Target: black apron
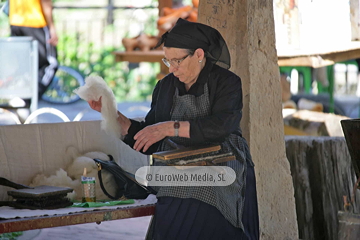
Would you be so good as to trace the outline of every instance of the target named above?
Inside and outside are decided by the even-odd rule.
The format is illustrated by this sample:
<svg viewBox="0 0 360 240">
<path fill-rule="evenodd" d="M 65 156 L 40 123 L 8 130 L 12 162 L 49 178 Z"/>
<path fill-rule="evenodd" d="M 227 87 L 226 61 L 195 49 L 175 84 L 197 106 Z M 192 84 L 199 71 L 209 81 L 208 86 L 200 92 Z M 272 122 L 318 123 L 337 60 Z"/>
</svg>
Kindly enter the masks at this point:
<svg viewBox="0 0 360 240">
<path fill-rule="evenodd" d="M 230 239 L 236 236 L 237 240 L 242 235 L 246 240 L 249 230 L 246 229 L 249 223 L 254 229 L 258 229 L 256 190 L 254 191 L 255 195 L 247 199 L 254 206 L 248 206 L 251 212 L 249 214 L 254 216 L 247 217 L 246 224 L 244 224 L 242 220 L 246 190 L 245 186 L 247 173 L 247 165 L 251 168 L 253 178 L 253 165 L 245 139 L 232 133 L 221 145 L 228 151 L 233 151 L 237 160 L 227 162 L 227 166 L 233 168 L 237 174 L 237 178 L 234 183 L 228 186 L 222 187 L 203 186 L 199 187 L 185 187 L 181 186 L 171 187 L 161 187 L 158 191 L 157 195 L 158 199 L 155 216 L 151 224 L 148 239 L 178 239 L 174 236 L 186 236 L 190 239 L 196 239 L 195 236 L 201 238 L 209 234 L 213 237 L 217 236 L 215 232 L 222 238 L 226 236 Z M 175 94 L 173 98 L 173 104 L 171 112 L 171 120 L 185 121 L 210 115 L 211 109 L 209 98 L 208 84 L 204 84 L 204 94 L 197 96 L 186 94 L 180 97 L 178 89 L 175 90 Z M 186 146 L 193 146 L 191 138 L 173 137 L 167 137 L 172 141 L 179 145 Z M 172 145 L 165 139 L 160 146 L 158 151 L 162 151 L 174 149 Z M 255 178 L 251 180 L 251 187 L 255 187 Z M 178 232 L 183 235 L 173 234 Z M 243 231 L 245 225 L 245 229 L 246 235 Z M 251 218 L 255 218 L 254 222 Z M 214 226 L 214 219 L 216 223 Z"/>
</svg>

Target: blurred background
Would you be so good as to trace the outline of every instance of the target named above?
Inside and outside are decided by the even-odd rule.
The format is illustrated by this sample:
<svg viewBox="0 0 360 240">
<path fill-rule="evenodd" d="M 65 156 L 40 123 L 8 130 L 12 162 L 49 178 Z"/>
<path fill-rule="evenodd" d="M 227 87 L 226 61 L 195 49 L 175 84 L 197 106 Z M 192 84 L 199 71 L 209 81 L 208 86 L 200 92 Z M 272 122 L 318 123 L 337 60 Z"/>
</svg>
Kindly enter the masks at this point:
<svg viewBox="0 0 360 240">
<path fill-rule="evenodd" d="M 122 44 L 122 39 L 127 37 L 131 38 L 137 36 L 141 33 L 145 33 L 151 35 L 157 35 L 158 32 L 156 23 L 158 16 L 158 0 L 139 0 L 135 1 L 127 0 L 53 0 L 54 9 L 53 14 L 56 27 L 59 38 L 58 51 L 58 58 L 60 65 L 69 66 L 76 70 L 84 76 L 95 74 L 102 76 L 104 79 L 113 90 L 118 101 L 144 101 L 148 100 L 156 80 L 156 75 L 160 69 L 160 63 L 154 63 L 144 62 L 140 63 L 116 62 L 112 52 L 116 50 L 126 50 Z M 9 36 L 9 28 L 8 17 L 4 14 L 0 13 L 0 37 L 5 37 Z M 184 3 L 192 1 L 183 0 Z"/>
<path fill-rule="evenodd" d="M 165 11 L 161 4 L 170 2 L 175 10 L 185 6 L 194 6 L 194 1 L 190 0 L 54 0 L 54 20 L 59 38 L 58 51 L 58 59 L 61 66 L 71 67 L 84 78 L 92 74 L 101 76 L 112 89 L 118 103 L 118 109 L 131 118 L 144 116 L 150 107 L 151 93 L 164 67 L 160 61 L 117 61 L 114 51 L 130 55 L 134 52 L 141 53 L 143 57 L 148 54 L 141 49 L 124 46 L 124 39 L 132 40 L 144 35 L 148 36 L 148 40 L 153 36 L 157 36 L 170 27 L 159 28 L 160 16 L 166 16 Z M 338 47 L 345 46 L 350 42 L 358 43 L 360 36 L 359 0 L 273 0 L 274 20 L 277 52 L 284 55 L 303 50 L 310 52 L 326 50 L 333 51 Z M 330 113 L 349 118 L 360 118 L 360 102 L 359 59 L 354 58 L 346 61 L 319 68 L 299 66 L 279 66 L 282 93 L 283 109 L 294 111 L 305 109 L 313 112 Z M 144 239 L 150 217 L 105 222 L 98 228 L 93 224 L 38 230 L 34 234 L 39 236 L 35 239 L 61 239 L 59 235 L 64 235 L 62 239 L 75 239 L 74 233 L 84 232 L 89 235 L 81 235 L 79 239 L 97 239 L 100 235 L 104 239 Z M 53 113 L 55 117 L 37 118 L 37 123 L 79 120 L 97 120 L 101 118 L 99 113 L 89 110 L 87 103 L 81 100 L 68 104 L 52 104 L 41 99 L 37 108 Z M 322 124 L 318 129 L 309 131 L 298 124 L 301 116 L 286 120 L 286 116 L 283 112 L 285 126 L 289 124 L 298 130 L 284 133 L 290 135 L 330 135 L 330 131 L 320 131 Z M 0 125 L 20 123 L 10 112 L 6 112 L 0 108 Z M 0 38 L 9 36 L 8 16 L 0 12 Z M 303 126 L 316 121 L 303 116 Z M 325 115 L 313 115 L 325 122 Z M 4 4 L 5 0 L 0 0 L 0 6 Z M 336 118 L 334 122 L 338 124 L 340 118 Z M 25 120 L 30 116 L 26 115 L 21 120 Z M 290 121 L 296 119 L 296 125 Z M 132 228 L 139 230 L 135 234 Z M 172 10 L 166 9 L 170 15 Z M 95 232 L 100 233 L 96 238 Z M 223 3 L 228 1 L 218 1 Z"/>
<path fill-rule="evenodd" d="M 94 74 L 103 77 L 114 93 L 118 102 L 139 102 L 150 101 L 152 91 L 159 77 L 159 72 L 163 72 L 164 66 L 158 61 L 116 61 L 114 51 L 123 52 L 128 51 L 123 42 L 124 39 L 131 40 L 146 34 L 147 38 L 159 36 L 163 30 L 159 26 L 159 18 L 167 13 L 162 5 L 171 4 L 173 9 L 179 9 L 185 6 L 194 6 L 195 0 L 136 0 L 54 0 L 54 20 L 59 38 L 58 51 L 58 58 L 60 65 L 69 67 L 75 70 L 84 77 Z M 273 4 L 277 52 L 286 53 L 299 49 L 312 50 L 335 47 L 351 41 L 359 41 L 359 1 L 321 0 L 314 1 L 308 0 L 274 0 Z M 359 100 L 360 93 L 359 74 L 359 68 L 355 58 L 345 62 L 338 62 L 329 68 L 325 67 L 316 69 L 309 67 L 279 67 L 281 77 L 285 83 L 283 89 L 290 97 L 283 100 L 286 108 L 293 107 L 298 108 L 299 99 L 305 98 L 310 101 L 322 104 L 322 111 L 352 117 L 360 117 Z M 9 37 L 9 25 L 7 16 L 0 12 L 0 37 Z M 6 1 L 0 0 L 0 6 Z M 335 79 L 329 79 L 330 74 Z M 285 102 L 291 100 L 290 105 Z"/>
</svg>

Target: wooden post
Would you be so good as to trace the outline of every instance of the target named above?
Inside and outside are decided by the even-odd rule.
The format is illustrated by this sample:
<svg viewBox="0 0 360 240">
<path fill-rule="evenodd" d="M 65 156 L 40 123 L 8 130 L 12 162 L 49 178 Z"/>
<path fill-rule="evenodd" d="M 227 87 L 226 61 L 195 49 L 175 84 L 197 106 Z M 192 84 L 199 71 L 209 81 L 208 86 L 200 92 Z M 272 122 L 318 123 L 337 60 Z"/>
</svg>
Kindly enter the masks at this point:
<svg viewBox="0 0 360 240">
<path fill-rule="evenodd" d="M 284 141 L 284 129 L 282 115 L 281 93 L 279 69 L 277 62 L 277 54 L 275 46 L 275 37 L 273 7 L 272 1 L 264 0 L 208 0 L 199 2 L 199 16 L 198 21 L 214 27 L 219 30 L 227 42 L 232 59 L 232 65 L 231 70 L 242 78 L 244 110 L 241 124 L 245 138 L 248 140 L 255 166 L 260 219 L 261 239 L 298 239 L 298 230 L 296 216 L 294 193 L 289 163 L 286 157 Z"/>
<path fill-rule="evenodd" d="M 107 17 L 107 24 L 109 25 L 114 23 L 114 12 L 113 14 L 114 8 L 114 0 L 108 0 L 108 4 L 107 9 L 108 12 Z"/>
<path fill-rule="evenodd" d="M 358 41 L 360 38 L 360 27 L 359 29 L 360 23 L 360 12 L 359 0 L 350 0 L 350 12 L 351 30 L 351 40 L 354 41 Z"/>
<path fill-rule="evenodd" d="M 286 149 L 287 155 L 291 168 L 293 183 L 295 187 L 295 194 L 299 235 L 299 239 L 314 240 L 324 239 L 329 240 L 341 240 L 349 238 L 338 238 L 338 228 L 340 234 L 345 234 L 350 229 L 348 225 L 352 224 L 351 218 L 346 219 L 350 214 L 350 212 L 359 213 L 360 206 L 356 201 L 360 196 L 360 191 L 354 192 L 354 187 L 356 183 L 355 171 L 351 163 L 351 159 L 345 139 L 340 137 L 285 136 Z M 349 213 L 344 215 L 342 220 L 338 212 L 347 210 Z M 358 221 L 356 228 L 360 226 Z"/>
<path fill-rule="evenodd" d="M 160 16 L 162 8 L 165 7 L 172 7 L 172 0 L 159 0 L 158 2 L 159 16 Z"/>
</svg>

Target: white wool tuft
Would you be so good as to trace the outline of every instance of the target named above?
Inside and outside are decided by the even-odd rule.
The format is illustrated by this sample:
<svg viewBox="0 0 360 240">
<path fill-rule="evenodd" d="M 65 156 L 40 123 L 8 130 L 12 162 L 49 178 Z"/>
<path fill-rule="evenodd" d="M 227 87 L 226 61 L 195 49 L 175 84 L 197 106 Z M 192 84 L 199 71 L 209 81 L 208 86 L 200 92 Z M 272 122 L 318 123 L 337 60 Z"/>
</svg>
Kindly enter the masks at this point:
<svg viewBox="0 0 360 240">
<path fill-rule="evenodd" d="M 82 176 L 84 171 L 84 168 L 86 168 L 87 176 L 93 175 L 93 173 L 97 174 L 97 166 L 93 159 L 90 158 L 85 156 L 80 156 L 75 159 L 73 163 L 69 165 L 67 169 L 66 169 L 69 176 L 74 179 L 80 177 L 78 176 Z"/>
<path fill-rule="evenodd" d="M 102 98 L 102 105 L 101 114 L 103 119 L 102 124 L 102 128 L 109 134 L 114 134 L 117 138 L 121 138 L 121 127 L 117 120 L 118 115 L 117 112 L 117 105 L 115 97 L 111 89 L 107 85 L 103 78 L 96 76 L 90 76 L 85 79 L 85 85 L 80 87 L 73 91 L 83 99 L 87 101 L 93 100 L 98 101 L 101 96 Z"/>
<path fill-rule="evenodd" d="M 43 174 L 39 174 L 35 176 L 30 185 L 32 187 L 44 185 L 62 187 L 68 187 L 74 189 L 74 191 L 70 193 L 67 194 L 67 199 L 68 197 L 72 201 L 76 199 L 78 194 L 79 190 L 82 191 L 81 190 L 80 180 L 78 179 L 72 180 L 67 174 L 67 172 L 62 169 L 58 169 L 60 170 L 57 170 L 55 175 L 50 175 L 52 176 L 47 177 Z M 81 196 L 81 192 L 80 193 L 80 198 Z"/>
<path fill-rule="evenodd" d="M 97 158 L 103 160 L 108 161 L 109 159 L 108 155 L 104 153 L 100 152 L 88 152 L 83 155 L 76 158 L 74 160 L 69 166 L 66 170 L 61 169 L 57 170 L 55 175 L 52 175 L 48 177 L 43 174 L 39 174 L 35 176 L 30 185 L 31 186 L 38 186 L 43 185 L 63 187 L 69 187 L 75 190 L 73 192 L 68 194 L 67 197 L 71 200 L 82 201 L 82 191 L 81 178 L 85 167 L 87 170 L 87 177 L 95 177 L 96 179 L 95 189 L 97 201 L 104 200 L 109 200 L 109 198 L 105 195 L 100 186 L 100 182 L 98 178 L 98 173 L 97 166 L 92 158 Z M 102 177 L 104 186 L 108 193 L 115 197 L 117 186 L 114 177 L 106 171 L 102 171 Z"/>
<path fill-rule="evenodd" d="M 66 169 L 70 177 L 74 179 L 80 179 L 83 174 L 83 171 L 86 166 L 87 170 L 87 175 L 85 176 L 91 177 L 95 177 L 96 181 L 95 182 L 96 200 L 108 200 L 109 198 L 105 195 L 100 186 L 100 182 L 98 178 L 98 173 L 97 166 L 93 158 L 100 159 L 106 161 L 110 160 L 108 155 L 104 153 L 100 152 L 89 152 L 81 156 L 76 158 L 72 164 Z M 113 196 L 115 196 L 116 191 L 117 187 L 114 177 L 109 173 L 105 171 L 102 171 L 102 178 L 104 186 L 107 192 Z"/>
</svg>

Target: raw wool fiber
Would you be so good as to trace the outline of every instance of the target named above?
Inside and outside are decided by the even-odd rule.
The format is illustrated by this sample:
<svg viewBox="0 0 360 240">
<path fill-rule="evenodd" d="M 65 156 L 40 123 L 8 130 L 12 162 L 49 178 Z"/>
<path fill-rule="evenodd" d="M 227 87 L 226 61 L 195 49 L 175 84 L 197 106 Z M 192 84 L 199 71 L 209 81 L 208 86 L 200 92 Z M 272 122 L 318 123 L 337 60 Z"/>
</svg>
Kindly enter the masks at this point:
<svg viewBox="0 0 360 240">
<path fill-rule="evenodd" d="M 104 153 L 100 152 L 88 152 L 83 155 L 78 157 L 68 166 L 67 171 L 68 175 L 72 178 L 75 179 L 80 176 L 82 176 L 84 168 L 88 169 L 87 170 L 87 176 L 92 177 L 95 175 L 97 176 L 97 166 L 94 160 L 93 159 L 95 158 L 108 161 L 109 160 L 110 160 L 108 156 Z"/>
<path fill-rule="evenodd" d="M 95 177 L 95 184 L 96 200 L 99 201 L 106 200 L 110 200 L 103 192 L 100 186 L 100 182 L 98 178 L 98 172 L 96 163 L 93 159 L 95 158 L 107 161 L 111 159 L 105 153 L 99 152 L 89 152 L 81 156 L 76 157 L 72 163 L 68 166 L 66 170 L 60 169 L 56 171 L 55 175 L 47 176 L 43 174 L 39 174 L 35 176 L 30 185 L 31 186 L 38 186 L 43 185 L 63 187 L 69 187 L 75 190 L 66 196 L 72 201 L 82 201 L 82 192 L 81 177 L 83 174 L 85 167 L 87 172 L 86 177 Z M 108 193 L 113 196 L 115 195 L 117 187 L 114 177 L 106 171 L 102 171 L 102 178 L 104 186 Z"/>
<path fill-rule="evenodd" d="M 101 114 L 103 120 L 101 124 L 102 128 L 109 134 L 114 134 L 117 138 L 121 138 L 121 129 L 120 125 L 117 121 L 118 114 L 117 113 L 117 105 L 115 97 L 111 89 L 107 85 L 103 78 L 96 76 L 90 76 L 85 79 L 85 85 L 80 87 L 73 92 L 80 96 L 79 97 L 87 101 L 93 100 L 98 101 L 101 96 L 102 98 L 102 105 Z"/>
<path fill-rule="evenodd" d="M 73 163 L 68 166 L 67 171 L 68 175 L 73 179 L 80 179 L 83 173 L 84 168 L 86 168 L 86 177 L 95 177 L 96 181 L 95 180 L 95 184 L 96 200 L 109 200 L 109 198 L 105 195 L 100 186 L 100 181 L 98 178 L 98 169 L 96 164 L 94 158 L 103 160 L 108 161 L 110 160 L 109 156 L 104 153 L 100 152 L 89 152 L 85 154 L 76 158 Z M 103 170 L 102 171 L 102 179 L 104 186 L 106 190 L 110 195 L 115 196 L 116 191 L 117 187 L 114 177 L 109 173 Z M 80 197 L 78 195 L 77 199 Z"/>
</svg>

